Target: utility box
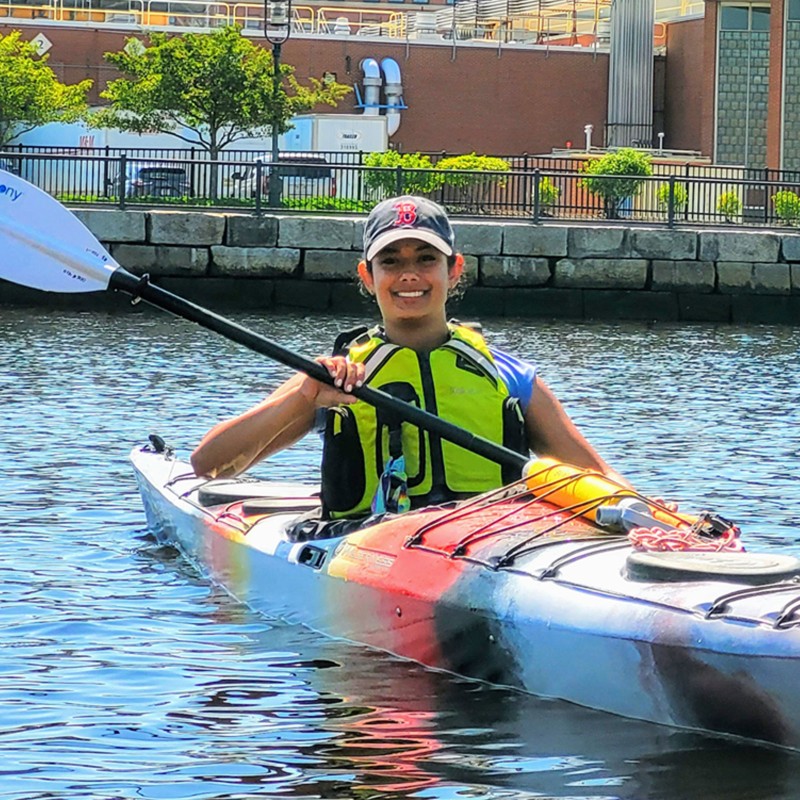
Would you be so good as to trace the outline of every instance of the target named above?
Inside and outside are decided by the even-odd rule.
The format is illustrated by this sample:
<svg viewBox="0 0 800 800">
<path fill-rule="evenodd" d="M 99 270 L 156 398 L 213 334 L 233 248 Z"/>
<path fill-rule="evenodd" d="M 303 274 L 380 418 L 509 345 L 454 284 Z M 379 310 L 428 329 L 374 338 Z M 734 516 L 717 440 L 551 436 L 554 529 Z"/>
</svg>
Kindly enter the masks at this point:
<svg viewBox="0 0 800 800">
<path fill-rule="evenodd" d="M 297 115 L 292 121 L 293 129 L 283 135 L 281 150 L 289 151 L 336 152 L 385 152 L 388 148 L 388 131 L 386 117 L 377 115 L 342 114 Z"/>
</svg>

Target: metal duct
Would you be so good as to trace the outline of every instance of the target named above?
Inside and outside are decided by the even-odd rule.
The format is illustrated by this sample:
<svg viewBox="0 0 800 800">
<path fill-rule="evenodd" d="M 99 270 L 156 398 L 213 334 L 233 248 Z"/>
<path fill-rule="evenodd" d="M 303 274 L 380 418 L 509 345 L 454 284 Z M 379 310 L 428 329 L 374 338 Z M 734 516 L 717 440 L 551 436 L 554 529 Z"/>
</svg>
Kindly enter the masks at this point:
<svg viewBox="0 0 800 800">
<path fill-rule="evenodd" d="M 655 3 L 638 0 L 613 0 L 611 7 L 610 52 L 609 69 L 607 147 L 618 146 L 651 147 L 653 134 L 653 100 L 654 60 L 653 33 L 655 17 Z"/>
<path fill-rule="evenodd" d="M 386 102 L 385 113 L 387 120 L 387 130 L 390 137 L 396 133 L 400 125 L 400 111 L 404 106 L 402 98 L 402 82 L 399 64 L 393 58 L 383 58 L 379 64 L 384 77 L 384 84 L 383 88 Z"/>
<path fill-rule="evenodd" d="M 380 91 L 382 83 L 382 79 L 379 66 L 377 60 L 373 58 L 363 58 L 360 63 L 360 68 L 364 75 L 363 83 L 364 91 L 364 96 L 363 101 L 364 109 L 363 113 L 368 116 L 380 114 Z"/>
</svg>

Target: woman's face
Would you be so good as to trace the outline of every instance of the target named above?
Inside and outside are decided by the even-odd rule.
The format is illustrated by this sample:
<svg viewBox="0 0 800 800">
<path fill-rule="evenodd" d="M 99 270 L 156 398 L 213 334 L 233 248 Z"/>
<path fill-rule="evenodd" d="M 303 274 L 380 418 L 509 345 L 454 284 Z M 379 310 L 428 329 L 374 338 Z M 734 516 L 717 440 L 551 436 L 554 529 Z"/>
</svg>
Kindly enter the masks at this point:
<svg viewBox="0 0 800 800">
<path fill-rule="evenodd" d="M 375 295 L 385 323 L 430 318 L 442 319 L 449 289 L 456 285 L 461 272 L 460 261 L 448 268 L 448 257 L 435 247 L 417 239 L 407 238 L 393 243 L 382 249 L 372 260 L 372 271 L 360 267 L 359 272 L 362 280 L 369 291 Z"/>
</svg>

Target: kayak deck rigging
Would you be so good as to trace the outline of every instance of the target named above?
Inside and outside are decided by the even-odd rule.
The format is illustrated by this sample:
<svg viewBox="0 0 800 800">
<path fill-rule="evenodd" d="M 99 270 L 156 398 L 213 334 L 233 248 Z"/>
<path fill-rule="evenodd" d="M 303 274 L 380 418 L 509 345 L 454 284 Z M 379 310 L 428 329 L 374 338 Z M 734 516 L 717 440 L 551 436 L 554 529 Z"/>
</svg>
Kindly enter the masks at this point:
<svg viewBox="0 0 800 800">
<path fill-rule="evenodd" d="M 689 605 L 630 589 L 641 582 L 626 572 L 625 552 L 632 549 L 626 534 L 604 529 L 591 520 L 591 512 L 619 496 L 612 493 L 597 495 L 559 508 L 546 499 L 576 483 L 582 475 L 543 481 L 534 489 L 523 479 L 491 492 L 448 506 L 433 507 L 402 516 L 409 523 L 417 513 L 424 519 L 401 543 L 402 550 L 416 550 L 456 561 L 461 561 L 493 571 L 525 576 L 538 581 L 554 581 L 568 587 L 707 619 L 720 619 L 783 630 L 800 627 L 800 578 L 736 588 Z M 171 474 L 164 487 L 211 521 L 233 529 L 245 537 L 262 522 L 276 515 L 303 515 L 315 494 L 313 486 L 264 482 L 254 479 L 202 480 L 192 472 Z M 615 554 L 621 552 L 619 586 L 598 586 L 585 574 L 563 574 L 582 562 Z M 339 541 L 376 523 L 397 520 L 401 517 L 389 514 L 360 521 L 348 521 L 349 528 L 344 528 L 340 519 L 330 526 L 335 533 L 314 536 L 315 540 Z M 783 606 L 754 614 L 741 607 L 756 598 L 793 591 L 794 595 Z M 288 542 L 305 540 L 294 536 L 292 522 L 287 522 L 283 533 Z M 543 560 L 536 557 L 561 545 L 569 548 Z M 290 487 L 296 496 L 276 497 L 276 493 Z M 666 513 L 689 524 L 691 520 L 664 509 Z M 209 500 L 227 498 L 228 502 L 210 504 Z M 458 538 L 453 538 L 453 530 L 464 531 Z M 324 530 L 327 521 L 317 521 Z M 643 497 L 631 491 L 632 497 Z"/>
<path fill-rule="evenodd" d="M 739 621 L 754 621 L 768 623 L 775 629 L 784 629 L 800 626 L 800 617 L 795 616 L 800 609 L 800 597 L 794 597 L 775 614 L 769 613 L 758 619 L 744 618 L 730 613 L 730 605 L 738 601 L 743 601 L 754 597 L 785 592 L 800 592 L 800 580 L 796 578 L 785 582 L 749 587 L 732 591 L 720 596 L 710 603 L 705 613 L 705 619 L 725 617 Z"/>
<path fill-rule="evenodd" d="M 543 527 L 509 547 L 504 553 L 494 556 L 492 562 L 485 565 L 496 569 L 511 566 L 515 559 L 542 546 L 537 543 L 549 536 L 544 544 L 561 541 L 565 536 L 553 535 L 560 530 L 566 535 L 575 534 L 568 524 L 582 517 L 587 512 L 615 498 L 612 494 L 591 501 L 578 503 L 566 508 L 557 507 L 545 502 L 548 492 L 537 496 L 526 484 L 525 478 L 503 488 L 463 502 L 450 511 L 422 525 L 406 540 L 407 547 L 422 547 L 452 558 L 464 557 L 468 554 L 469 548 L 494 538 L 550 520 L 552 524 Z M 477 516 L 477 525 L 449 547 L 442 550 L 423 542 L 427 534 L 432 534 L 437 528 L 456 525 L 463 527 Z M 584 532 L 579 538 L 595 539 L 623 538 L 608 532 L 593 535 Z M 554 489 L 565 486 L 564 480 L 553 481 Z M 491 513 L 498 510 L 502 512 L 498 515 Z"/>
</svg>

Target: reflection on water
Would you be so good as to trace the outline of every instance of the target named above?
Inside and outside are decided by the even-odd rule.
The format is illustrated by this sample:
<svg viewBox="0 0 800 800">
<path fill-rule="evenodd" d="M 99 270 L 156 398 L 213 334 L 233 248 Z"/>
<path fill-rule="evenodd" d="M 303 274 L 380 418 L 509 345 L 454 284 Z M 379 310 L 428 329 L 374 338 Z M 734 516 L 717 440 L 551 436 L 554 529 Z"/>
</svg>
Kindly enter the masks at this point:
<svg viewBox="0 0 800 800">
<path fill-rule="evenodd" d="M 127 450 L 157 431 L 185 453 L 214 421 L 249 406 L 286 376 L 287 371 L 185 323 L 150 311 L 129 314 L 53 313 L 0 309 L 0 396 L 4 413 L 0 444 L 3 495 L 0 624 L 0 799 L 11 798 L 153 798 L 349 797 L 364 798 L 710 798 L 794 798 L 798 756 L 685 732 L 679 732 L 473 683 L 256 616 L 198 576 L 174 550 L 157 546 L 146 531 L 127 459 Z M 786 328 L 542 323 L 506 320 L 485 325 L 492 342 L 533 359 L 589 437 L 616 466 L 646 491 L 673 497 L 690 509 L 711 507 L 740 522 L 751 550 L 779 547 L 798 553 L 800 418 L 795 370 L 800 332 Z M 356 321 L 287 316 L 243 317 L 242 321 L 310 355 L 327 350 L 337 331 Z M 315 477 L 320 443 L 310 440 L 261 468 L 262 474 L 307 480 Z"/>
</svg>

